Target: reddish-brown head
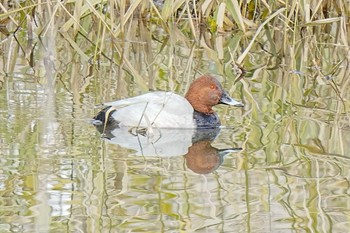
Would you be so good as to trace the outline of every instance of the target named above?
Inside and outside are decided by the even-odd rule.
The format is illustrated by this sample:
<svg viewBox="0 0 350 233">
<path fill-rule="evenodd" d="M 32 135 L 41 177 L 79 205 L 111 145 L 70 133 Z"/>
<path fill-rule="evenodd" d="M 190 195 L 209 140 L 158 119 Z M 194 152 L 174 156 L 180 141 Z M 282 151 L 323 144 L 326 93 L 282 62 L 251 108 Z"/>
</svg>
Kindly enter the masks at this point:
<svg viewBox="0 0 350 233">
<path fill-rule="evenodd" d="M 210 75 L 204 75 L 192 82 L 188 91 L 185 97 L 193 107 L 196 111 L 207 114 L 211 114 L 214 112 L 212 108 L 214 106 L 221 103 L 231 105 L 243 107 L 243 104 L 234 100 L 226 93 L 217 79 Z"/>
</svg>

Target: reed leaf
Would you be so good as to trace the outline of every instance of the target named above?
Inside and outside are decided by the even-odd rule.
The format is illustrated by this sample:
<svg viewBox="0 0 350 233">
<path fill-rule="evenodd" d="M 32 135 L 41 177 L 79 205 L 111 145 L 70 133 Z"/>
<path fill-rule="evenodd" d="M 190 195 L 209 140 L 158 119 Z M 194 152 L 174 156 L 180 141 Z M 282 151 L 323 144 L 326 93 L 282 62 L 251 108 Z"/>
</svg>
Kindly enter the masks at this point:
<svg viewBox="0 0 350 233">
<path fill-rule="evenodd" d="M 217 26 L 219 31 L 222 31 L 223 30 L 223 26 L 225 15 L 226 4 L 225 3 L 221 3 L 219 6 L 217 17 Z"/>
<path fill-rule="evenodd" d="M 304 24 L 304 26 L 317 26 L 331 23 L 338 22 L 343 18 L 341 17 L 336 17 L 334 18 L 330 18 L 318 20 L 315 20 Z"/>
<path fill-rule="evenodd" d="M 70 43 L 70 44 L 79 55 L 81 59 L 85 61 L 89 61 L 90 58 L 85 53 L 75 41 L 71 39 L 71 37 L 66 33 L 64 32 L 60 34 Z"/>
<path fill-rule="evenodd" d="M 226 1 L 227 9 L 231 14 L 238 27 L 244 32 L 246 32 L 246 31 L 243 18 L 241 12 L 240 8 L 237 1 L 235 0 L 228 0 Z"/>
<path fill-rule="evenodd" d="M 247 55 L 253 45 L 254 44 L 257 37 L 260 33 L 264 26 L 275 17 L 281 13 L 285 11 L 285 8 L 282 8 L 280 9 L 274 13 L 263 22 L 256 31 L 255 34 L 251 40 L 247 47 L 242 54 L 241 54 L 237 60 L 238 65 L 239 64 L 242 63 L 242 62 Z"/>
</svg>

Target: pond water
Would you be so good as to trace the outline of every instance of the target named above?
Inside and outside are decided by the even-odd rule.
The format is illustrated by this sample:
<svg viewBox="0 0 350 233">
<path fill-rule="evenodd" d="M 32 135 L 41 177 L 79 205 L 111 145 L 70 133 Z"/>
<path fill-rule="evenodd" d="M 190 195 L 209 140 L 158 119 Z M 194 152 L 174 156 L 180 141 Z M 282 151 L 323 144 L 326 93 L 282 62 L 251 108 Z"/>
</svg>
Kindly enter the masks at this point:
<svg viewBox="0 0 350 233">
<path fill-rule="evenodd" d="M 145 25 L 138 19 L 128 21 L 128 31 L 119 40 L 106 36 L 100 48 L 91 44 L 100 34 L 85 37 L 58 30 L 58 23 L 52 23 L 42 35 L 29 40 L 25 29 L 9 35 L 1 34 L 0 82 L 0 232 L 347 232 L 350 226 L 350 211 L 349 180 L 350 176 L 349 59 L 349 35 L 338 36 L 339 22 L 309 28 L 293 38 L 271 25 L 259 33 L 258 40 L 238 66 L 237 61 L 249 45 L 251 36 L 245 36 L 239 31 L 217 34 L 206 31 L 196 33 L 197 39 L 176 27 L 167 32 L 161 27 Z M 220 131 L 203 132 L 193 141 L 193 131 L 179 130 L 159 131 L 157 137 L 149 138 L 141 134 L 131 134 L 126 129 L 105 137 L 90 123 L 92 118 L 101 108 L 101 103 L 137 95 L 152 90 L 168 90 L 184 95 L 190 82 L 204 73 L 216 74 L 230 95 L 246 104 L 243 109 L 226 106 L 215 106 L 224 127 Z"/>
</svg>

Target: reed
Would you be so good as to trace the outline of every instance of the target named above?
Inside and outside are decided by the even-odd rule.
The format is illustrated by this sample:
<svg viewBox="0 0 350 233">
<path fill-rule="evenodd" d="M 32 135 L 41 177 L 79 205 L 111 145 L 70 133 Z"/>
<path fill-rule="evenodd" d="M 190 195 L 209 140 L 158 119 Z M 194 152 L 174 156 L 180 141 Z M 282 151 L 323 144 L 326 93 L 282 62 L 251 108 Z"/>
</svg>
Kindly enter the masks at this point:
<svg viewBox="0 0 350 233">
<path fill-rule="evenodd" d="M 279 32 L 283 32 L 283 46 L 279 52 L 287 54 L 290 47 L 298 46 L 299 41 L 313 37 L 317 40 L 317 34 L 330 37 L 330 43 L 347 46 L 349 42 L 348 36 L 349 24 L 347 24 L 350 13 L 350 9 L 346 0 L 328 1 L 322 1 L 312 0 L 274 1 L 270 3 L 261 0 L 255 1 L 240 1 L 232 0 L 222 1 L 206 0 L 198 1 L 180 0 L 174 1 L 170 0 L 144 1 L 139 0 L 133 1 L 124 0 L 120 1 L 114 0 L 74 0 L 60 1 L 46 0 L 32 1 L 28 0 L 19 2 L 15 1 L 7 1 L 0 4 L 1 11 L 0 16 L 0 21 L 10 25 L 11 32 L 17 32 L 21 30 L 33 31 L 34 36 L 44 36 L 47 32 L 47 27 L 54 26 L 64 36 L 83 59 L 91 58 L 95 61 L 104 57 L 118 63 L 110 54 L 111 46 L 121 55 L 122 44 L 136 42 L 126 37 L 134 27 L 142 22 L 148 28 L 159 27 L 166 33 L 171 34 L 170 30 L 176 28 L 189 43 L 200 40 L 201 31 L 209 31 L 214 34 L 229 34 L 243 32 L 241 44 L 247 46 L 244 51 L 239 54 L 235 54 L 236 62 L 242 64 L 252 46 L 259 46 L 261 39 L 268 30 L 278 29 Z M 94 49 L 83 49 L 75 43 L 82 37 L 86 39 L 85 43 L 90 44 Z M 117 43 L 106 45 L 105 40 L 112 40 Z M 273 45 L 274 35 L 268 40 Z M 2 29 L 7 25 L 1 24 Z"/>
</svg>

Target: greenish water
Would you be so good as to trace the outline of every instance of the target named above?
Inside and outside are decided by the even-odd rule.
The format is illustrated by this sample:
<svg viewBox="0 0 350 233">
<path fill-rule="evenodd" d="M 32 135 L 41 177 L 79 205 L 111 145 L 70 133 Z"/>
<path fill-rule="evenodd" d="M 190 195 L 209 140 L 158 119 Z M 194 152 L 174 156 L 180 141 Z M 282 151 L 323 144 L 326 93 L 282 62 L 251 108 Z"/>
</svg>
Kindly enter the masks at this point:
<svg viewBox="0 0 350 233">
<path fill-rule="evenodd" d="M 103 55 L 116 59 L 115 64 L 102 57 L 99 63 L 84 58 L 66 38 L 74 39 L 71 35 L 50 31 L 44 36 L 31 42 L 27 40 L 23 31 L 18 40 L 2 35 L 0 110 L 0 232 L 346 232 L 349 228 L 350 208 L 349 185 L 350 172 L 349 89 L 348 46 L 335 38 L 328 38 L 322 30 L 317 32 L 308 31 L 307 37 L 284 45 L 279 30 L 264 30 L 258 40 L 265 46 L 255 45 L 241 65 L 247 73 L 239 80 L 240 71 L 233 60 L 244 50 L 249 42 L 239 32 L 216 35 L 206 32 L 199 42 L 187 38 L 175 28 L 169 35 L 158 28 L 149 29 L 139 25 L 123 38 L 126 42 L 114 51 L 109 50 Z M 140 94 L 152 90 L 170 90 L 184 95 L 190 81 L 207 72 L 220 75 L 224 87 L 234 97 L 245 102 L 244 110 L 221 105 L 216 108 L 226 128 L 221 130 L 214 140 L 207 139 L 191 143 L 192 132 L 162 132 L 161 140 L 132 136 L 118 133 L 115 139 L 104 138 L 89 121 L 101 108 L 100 103 Z M 92 50 L 81 37 L 74 40 L 86 51 Z M 105 48 L 113 48 L 115 42 L 111 38 L 105 41 Z M 222 157 L 221 149 L 236 148 Z"/>
</svg>

